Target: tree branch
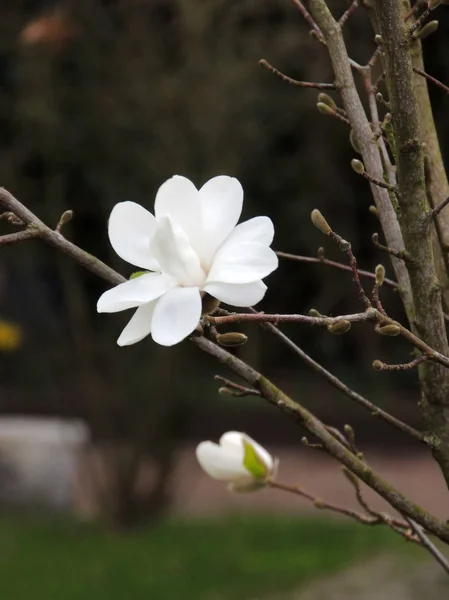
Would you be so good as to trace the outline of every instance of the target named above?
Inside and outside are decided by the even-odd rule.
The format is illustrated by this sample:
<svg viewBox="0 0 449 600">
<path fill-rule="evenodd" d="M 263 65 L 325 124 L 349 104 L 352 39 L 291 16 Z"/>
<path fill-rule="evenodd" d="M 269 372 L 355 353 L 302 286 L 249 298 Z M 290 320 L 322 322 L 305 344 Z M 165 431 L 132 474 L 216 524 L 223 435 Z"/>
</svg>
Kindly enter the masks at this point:
<svg viewBox="0 0 449 600">
<path fill-rule="evenodd" d="M 318 438 L 324 449 L 380 495 L 394 508 L 404 515 L 408 516 L 441 539 L 442 541 L 449 542 L 449 525 L 436 519 L 421 507 L 407 498 L 383 479 L 359 458 L 334 437 L 318 419 L 304 407 L 292 399 L 259 373 L 239 359 L 204 337 L 192 337 L 191 341 L 202 350 L 215 358 L 261 392 L 265 399 L 291 416 L 311 434 Z"/>
<path fill-rule="evenodd" d="M 297 345 L 284 333 L 274 325 L 269 323 L 261 323 L 262 327 L 277 337 L 298 356 L 314 371 L 325 379 L 332 386 L 366 409 L 374 416 L 378 417 L 408 435 L 420 442 L 425 443 L 424 436 L 418 431 L 377 406 L 367 399 L 350 388 L 343 382 L 313 359 Z"/>
<path fill-rule="evenodd" d="M 391 109 L 397 152 L 397 180 L 401 213 L 401 227 L 407 252 L 413 259 L 413 264 L 407 264 L 415 307 L 415 314 L 411 321 L 412 328 L 424 342 L 431 344 L 438 353 L 448 356 L 449 350 L 442 305 L 441 290 L 436 273 L 432 245 L 431 232 L 422 226 L 422 217 L 429 212 L 421 141 L 419 117 L 414 88 L 414 80 L 408 33 L 405 26 L 400 4 L 395 0 L 377 0 L 376 7 L 386 64 Z M 422 392 L 421 406 L 427 430 L 434 439 L 433 452 L 449 487 L 449 371 L 430 361 L 424 361 L 419 368 Z"/>
<path fill-rule="evenodd" d="M 341 29 L 329 10 L 324 0 L 309 0 L 311 13 L 326 41 L 335 76 L 335 83 L 341 95 L 347 115 L 354 130 L 366 170 L 377 180 L 383 180 L 383 167 L 378 148 L 374 140 L 374 135 L 360 99 L 353 77 L 350 60 L 346 49 Z M 390 198 L 389 191 L 370 183 L 372 194 L 379 213 L 379 217 L 388 246 L 401 250 L 404 246 L 398 220 Z M 413 315 L 413 298 L 410 291 L 410 283 L 408 273 L 403 262 L 391 256 L 393 266 L 400 289 L 400 293 L 410 319 Z"/>
<path fill-rule="evenodd" d="M 444 541 L 449 542 L 449 525 L 441 522 L 419 506 L 408 499 L 382 479 L 330 433 L 318 419 L 303 407 L 291 399 L 259 373 L 225 350 L 202 336 L 191 336 L 191 341 L 203 351 L 215 357 L 218 361 L 227 366 L 262 394 L 265 399 L 282 409 L 304 426 L 307 431 L 319 438 L 324 449 L 328 452 L 379 494 L 401 513 L 408 516 Z M 85 252 L 67 240 L 59 233 L 50 229 L 6 190 L 0 188 L 0 203 L 8 208 L 28 225 L 36 226 L 42 239 L 68 255 L 81 265 L 112 284 L 122 283 L 126 279 L 96 258 Z"/>
<path fill-rule="evenodd" d="M 322 264 L 351 273 L 353 273 L 353 270 L 351 266 L 321 257 L 311 257 L 298 255 L 277 251 L 276 250 L 277 257 L 297 262 L 315 264 Z M 369 271 L 358 269 L 358 274 L 363 277 L 375 280 L 375 274 Z M 398 284 L 391 279 L 385 278 L 383 283 L 397 290 Z"/>
</svg>

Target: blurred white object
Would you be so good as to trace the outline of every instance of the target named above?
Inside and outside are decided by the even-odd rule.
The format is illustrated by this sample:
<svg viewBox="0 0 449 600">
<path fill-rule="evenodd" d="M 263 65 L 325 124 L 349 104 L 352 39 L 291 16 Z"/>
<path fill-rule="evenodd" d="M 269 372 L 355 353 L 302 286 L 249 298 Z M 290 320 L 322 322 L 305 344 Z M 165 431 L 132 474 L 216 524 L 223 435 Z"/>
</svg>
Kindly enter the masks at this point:
<svg viewBox="0 0 449 600">
<path fill-rule="evenodd" d="M 59 510 L 64 510 L 72 507 L 74 500 L 74 492 L 81 453 L 89 440 L 90 434 L 88 426 L 82 420 L 33 417 L 5 416 L 0 418 L 0 504 L 36 507 L 42 507 Z"/>
</svg>

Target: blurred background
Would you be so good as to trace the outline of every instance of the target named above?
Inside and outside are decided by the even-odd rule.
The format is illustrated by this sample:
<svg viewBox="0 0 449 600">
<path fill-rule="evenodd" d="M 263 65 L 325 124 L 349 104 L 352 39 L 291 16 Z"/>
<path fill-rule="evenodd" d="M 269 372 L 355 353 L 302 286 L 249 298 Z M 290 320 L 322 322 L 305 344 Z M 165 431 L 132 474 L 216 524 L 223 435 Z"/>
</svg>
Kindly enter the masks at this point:
<svg viewBox="0 0 449 600">
<path fill-rule="evenodd" d="M 234 429 L 245 431 L 281 458 L 279 480 L 306 486 L 327 500 L 355 506 L 352 491 L 334 462 L 301 444 L 302 430 L 259 399 L 219 396 L 213 375 L 227 373 L 187 343 L 167 350 L 149 340 L 121 349 L 114 343 L 130 315 L 97 315 L 96 301 L 107 285 L 62 255 L 34 240 L 2 249 L 0 260 L 0 586 L 5 598 L 105 598 L 268 599 L 333 597 L 335 586 L 314 588 L 313 578 L 323 580 L 356 562 L 358 576 L 350 570 L 347 579 L 362 582 L 354 598 L 368 598 L 362 586 L 397 578 L 403 561 L 415 560 L 434 586 L 438 575 L 389 531 L 368 531 L 344 521 L 329 520 L 296 497 L 272 490 L 250 495 L 233 495 L 201 472 L 193 456 L 196 443 Z M 262 57 L 295 79 L 332 82 L 327 53 L 315 42 L 296 7 L 287 0 L 5 0 L 0 6 L 0 182 L 53 228 L 64 211 L 72 208 L 75 218 L 63 229 L 66 236 L 128 277 L 133 269 L 114 255 L 107 238 L 107 219 L 113 205 L 122 200 L 133 200 L 152 210 L 157 187 L 173 174 L 184 174 L 199 186 L 217 173 L 237 176 L 245 189 L 244 218 L 266 213 L 276 225 L 275 249 L 313 257 L 323 243 L 327 258 L 345 260 L 310 223 L 310 211 L 318 206 L 338 233 L 350 240 L 362 268 L 371 269 L 383 261 L 391 278 L 389 260 L 374 247 L 370 237 L 380 227 L 368 209 L 372 201 L 366 182 L 348 167 L 353 154 L 346 125 L 316 111 L 317 91 L 291 87 L 257 65 Z M 401 434 L 378 421 L 321 380 L 266 332 L 254 326 L 241 328 L 250 340 L 238 353 L 332 425 L 352 424 L 369 461 L 413 498 L 446 519 L 447 492 L 431 459 Z M 417 373 L 375 374 L 371 361 L 406 362 L 411 351 L 402 341 L 376 336 L 363 324 L 341 337 L 299 326 L 283 328 L 301 347 L 357 391 L 419 428 Z M 268 312 L 306 312 L 312 307 L 329 316 L 359 310 L 350 275 L 322 266 L 283 262 L 268 281 L 268 294 L 259 307 Z M 448 83 L 449 6 L 438 9 L 439 32 L 424 42 L 428 73 Z M 358 62 L 367 62 L 374 48 L 368 17 L 361 8 L 352 16 L 345 33 L 350 52 Z M 444 154 L 449 153 L 449 100 L 439 88 L 430 89 Z M 384 305 L 397 319 L 404 316 L 393 291 L 382 289 Z M 341 15 L 349 3 L 331 0 L 333 13 Z M 404 598 L 415 598 L 421 584 L 414 580 Z M 13 232 L 11 225 L 0 222 L 0 234 Z"/>
</svg>

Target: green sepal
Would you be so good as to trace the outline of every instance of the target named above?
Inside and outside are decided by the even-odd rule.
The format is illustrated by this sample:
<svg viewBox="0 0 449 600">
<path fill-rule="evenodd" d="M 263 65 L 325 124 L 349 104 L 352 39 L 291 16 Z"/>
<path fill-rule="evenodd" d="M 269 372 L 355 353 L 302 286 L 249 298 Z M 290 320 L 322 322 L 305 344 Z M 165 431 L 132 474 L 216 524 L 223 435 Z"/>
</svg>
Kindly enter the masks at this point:
<svg viewBox="0 0 449 600">
<path fill-rule="evenodd" d="M 265 479 L 267 475 L 267 469 L 265 465 L 257 453 L 255 449 L 247 440 L 243 439 L 244 451 L 244 456 L 243 465 L 254 478 L 259 479 Z"/>
<path fill-rule="evenodd" d="M 147 271 L 138 271 L 133 273 L 132 273 L 129 278 L 131 280 L 141 276 L 148 273 Z"/>
</svg>

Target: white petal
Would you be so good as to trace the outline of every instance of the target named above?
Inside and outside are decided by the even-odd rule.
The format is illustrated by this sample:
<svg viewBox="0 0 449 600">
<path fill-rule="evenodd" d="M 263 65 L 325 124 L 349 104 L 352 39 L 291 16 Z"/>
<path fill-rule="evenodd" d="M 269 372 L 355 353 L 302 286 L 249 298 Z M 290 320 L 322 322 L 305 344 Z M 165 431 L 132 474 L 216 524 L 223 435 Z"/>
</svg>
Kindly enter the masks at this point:
<svg viewBox="0 0 449 600">
<path fill-rule="evenodd" d="M 158 298 L 177 283 L 170 277 L 159 273 L 149 273 L 134 278 L 118 285 L 102 294 L 97 303 L 97 311 L 100 312 L 112 313 L 136 307 L 149 302 Z"/>
<path fill-rule="evenodd" d="M 208 264 L 218 247 L 230 233 L 238 222 L 241 214 L 243 202 L 243 190 L 241 184 L 237 179 L 227 176 L 219 176 L 210 180 L 200 189 L 199 194 L 201 202 L 202 217 L 201 238 L 201 248 L 200 253 L 201 259 Z"/>
<path fill-rule="evenodd" d="M 144 208 L 136 203 L 127 201 L 115 205 L 109 218 L 108 231 L 110 242 L 115 252 L 123 259 L 129 263 L 144 269 L 154 270 L 159 270 L 157 262 L 151 254 L 149 244 L 150 239 L 156 226 L 156 221 L 154 216 Z"/>
<path fill-rule="evenodd" d="M 225 245 L 220 248 L 214 258 L 208 277 L 207 282 L 214 281 L 230 283 L 249 283 L 262 279 L 276 269 L 278 265 L 278 259 L 274 251 L 265 245 L 259 242 L 243 242 L 239 244 Z"/>
<path fill-rule="evenodd" d="M 130 345 L 140 341 L 150 334 L 152 322 L 153 313 L 156 305 L 156 301 L 154 301 L 139 307 L 117 340 L 117 344 L 120 346 Z"/>
<path fill-rule="evenodd" d="M 199 444 L 196 450 L 196 454 L 199 464 L 207 474 L 216 479 L 230 482 L 239 481 L 246 481 L 251 484 L 254 479 L 248 471 L 243 467 L 243 445 L 241 454 L 226 451 L 218 445 L 210 441 L 206 441 Z"/>
<path fill-rule="evenodd" d="M 191 246 L 185 232 L 168 216 L 164 216 L 159 221 L 154 235 L 151 240 L 150 245 L 152 250 L 158 261 L 163 272 L 175 278 L 180 285 L 189 286 L 202 286 L 205 279 L 205 274 L 200 265 L 199 258 Z"/>
<path fill-rule="evenodd" d="M 237 244 L 243 242 L 259 242 L 270 246 L 274 237 L 274 227 L 270 218 L 265 216 L 258 216 L 260 217 L 255 217 L 236 226 L 231 232 L 224 242 L 224 244 Z"/>
<path fill-rule="evenodd" d="M 242 464 L 244 457 L 244 448 L 243 441 L 250 443 L 269 472 L 273 471 L 274 461 L 269 452 L 248 435 L 244 433 L 232 431 L 230 432 L 225 432 L 220 439 L 220 445 L 226 452 L 230 453 L 234 450 L 240 447 L 241 458 Z"/>
<path fill-rule="evenodd" d="M 201 204 L 198 190 L 190 180 L 182 176 L 176 175 L 161 185 L 157 193 L 155 201 L 155 216 L 158 221 L 168 214 L 176 224 L 181 227 L 191 241 L 198 238 L 201 226 Z"/>
<path fill-rule="evenodd" d="M 193 332 L 201 317 L 201 300 L 199 289 L 194 287 L 175 287 L 169 291 L 161 298 L 157 302 L 153 317 L 152 326 L 152 336 L 154 341 L 165 346 L 171 346 L 180 342 Z"/>
<path fill-rule="evenodd" d="M 241 284 L 236 284 L 216 282 L 211 282 L 206 284 L 202 290 L 205 291 L 215 298 L 231 306 L 242 307 L 252 306 L 261 301 L 265 294 L 267 287 L 262 281 L 259 280 L 251 283 Z"/>
</svg>

